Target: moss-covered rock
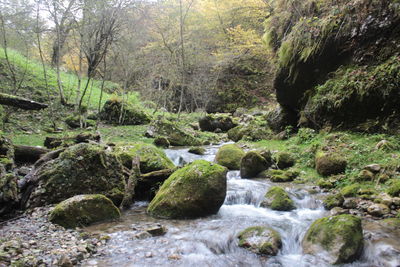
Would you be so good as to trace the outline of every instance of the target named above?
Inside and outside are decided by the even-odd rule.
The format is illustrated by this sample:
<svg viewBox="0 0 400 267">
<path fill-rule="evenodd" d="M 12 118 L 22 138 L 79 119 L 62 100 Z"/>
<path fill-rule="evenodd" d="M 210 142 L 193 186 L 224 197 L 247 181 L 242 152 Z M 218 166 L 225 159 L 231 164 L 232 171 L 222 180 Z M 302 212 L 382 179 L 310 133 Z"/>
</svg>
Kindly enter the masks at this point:
<svg viewBox="0 0 400 267">
<path fill-rule="evenodd" d="M 137 182 L 134 189 L 135 193 L 135 199 L 138 199 L 151 201 L 154 197 L 159 188 L 165 180 L 167 180 L 171 174 L 176 170 L 174 169 L 165 169 L 163 170 L 155 171 L 143 174 L 141 174 L 137 181 Z"/>
<path fill-rule="evenodd" d="M 111 124 L 130 125 L 137 125 L 146 124 L 150 122 L 150 116 L 145 112 L 143 108 L 132 104 L 128 102 L 124 103 L 121 99 L 115 98 L 106 101 L 99 115 L 101 120 Z"/>
<path fill-rule="evenodd" d="M 323 179 L 319 179 L 317 182 L 317 184 L 320 188 L 329 189 L 334 188 L 334 184 L 329 180 Z"/>
<path fill-rule="evenodd" d="M 288 211 L 292 210 L 296 208 L 293 201 L 290 197 L 288 193 L 281 187 L 277 186 L 272 186 L 274 187 L 269 188 L 265 196 L 265 199 L 262 201 L 261 206 L 270 208 L 273 210 L 284 211 Z"/>
<path fill-rule="evenodd" d="M 5 169 L 0 163 L 0 215 L 3 215 L 11 211 L 17 205 L 19 200 L 19 196 L 18 183 L 17 176 L 12 173 L 6 173 Z"/>
<path fill-rule="evenodd" d="M 344 197 L 353 197 L 357 196 L 358 192 L 360 189 L 360 185 L 356 183 L 354 184 L 353 184 L 343 187 L 340 192 Z"/>
<path fill-rule="evenodd" d="M 215 158 L 215 161 L 219 164 L 226 167 L 231 170 L 239 170 L 241 161 L 245 153 L 240 147 L 235 144 L 229 144 L 227 145 L 223 145 L 218 151 Z"/>
<path fill-rule="evenodd" d="M 78 114 L 74 114 L 69 116 L 65 119 L 65 122 L 69 127 L 73 129 L 77 128 L 81 128 L 81 126 L 84 128 L 87 127 L 92 127 L 96 125 L 96 120 L 86 119 L 82 116 Z M 81 125 L 81 121 L 82 121 L 82 125 Z"/>
<path fill-rule="evenodd" d="M 261 178 L 265 178 L 269 179 L 273 182 L 281 183 L 286 182 L 290 182 L 292 181 L 299 175 L 298 172 L 290 170 L 276 170 L 272 169 L 270 170 L 264 171 L 259 174 L 260 179 Z"/>
<path fill-rule="evenodd" d="M 270 166 L 263 156 L 259 153 L 255 151 L 251 151 L 246 153 L 244 157 L 242 158 L 240 166 L 240 174 L 242 178 L 251 178 L 255 177 L 261 172 L 269 168 Z"/>
<path fill-rule="evenodd" d="M 202 160 L 197 160 L 188 165 L 183 168 L 176 171 L 163 183 L 156 195 L 149 205 L 147 210 L 149 214 L 156 217 L 169 218 L 195 218 L 209 215 L 217 213 L 224 201 L 226 194 L 226 188 L 227 184 L 226 179 L 227 170 L 225 167 Z"/>
<path fill-rule="evenodd" d="M 387 205 L 383 204 L 376 203 L 371 205 L 370 205 L 367 210 L 368 214 L 373 215 L 371 216 L 381 217 L 389 213 L 390 212 L 390 208 Z"/>
<path fill-rule="evenodd" d="M 149 128 L 149 131 L 158 136 L 162 136 L 166 137 L 171 145 L 176 146 L 197 146 L 202 145 L 202 141 L 196 137 L 196 134 L 193 129 L 189 128 L 185 128 L 175 122 L 170 121 L 165 119 L 160 119 L 153 121 Z"/>
<path fill-rule="evenodd" d="M 2 164 L 6 171 L 11 171 L 14 166 L 14 147 L 10 139 L 6 138 L 5 136 L 1 135 L 1 131 L 0 133 L 0 164 Z"/>
<path fill-rule="evenodd" d="M 280 169 L 284 169 L 289 168 L 295 165 L 295 160 L 292 154 L 288 152 L 278 152 L 275 156 L 275 160 L 276 164 Z"/>
<path fill-rule="evenodd" d="M 336 216 L 326 217 L 316 220 L 309 228 L 302 242 L 304 253 L 323 256 L 330 264 L 338 264 L 351 262 L 355 260 L 359 257 L 363 247 L 363 232 L 361 224 L 361 219 L 355 216 L 345 214 Z"/>
<path fill-rule="evenodd" d="M 361 170 L 359 174 L 356 176 L 354 180 L 357 182 L 364 182 L 373 181 L 375 177 L 374 173 L 371 172 L 371 171 L 364 169 L 365 170 Z"/>
<path fill-rule="evenodd" d="M 91 194 L 89 195 L 78 195 L 63 201 L 57 205 L 50 213 L 50 221 L 66 228 L 72 228 L 89 225 L 98 222 L 108 220 L 116 219 L 120 217 L 120 210 L 114 205 L 112 201 L 103 195 L 99 194 Z"/>
<path fill-rule="evenodd" d="M 157 147 L 167 148 L 171 145 L 170 144 L 169 140 L 165 137 L 159 136 L 154 139 L 154 145 L 159 146 Z"/>
<path fill-rule="evenodd" d="M 167 169 L 171 169 L 176 168 L 172 161 L 168 158 L 164 152 L 153 145 L 149 144 L 141 143 L 124 143 L 116 146 L 114 149 L 115 152 L 121 160 L 124 166 L 130 169 L 132 168 L 132 161 L 135 157 L 139 157 L 140 163 L 140 169 L 141 173 L 146 173 L 159 170 Z"/>
<path fill-rule="evenodd" d="M 343 173 L 345 170 L 347 165 L 347 161 L 341 156 L 337 154 L 329 153 L 330 154 L 323 153 L 319 152 L 321 153 L 317 153 L 315 160 L 316 169 L 319 174 L 323 176 L 327 176 L 332 175 Z"/>
<path fill-rule="evenodd" d="M 209 114 L 199 119 L 199 126 L 202 131 L 207 131 L 214 132 L 218 129 L 219 129 L 223 132 L 225 132 L 237 126 L 232 120 L 230 114 L 220 114 L 212 115 L 214 114 Z"/>
<path fill-rule="evenodd" d="M 198 147 L 193 147 L 189 148 L 188 152 L 194 154 L 200 155 L 204 155 L 206 151 L 207 150 L 203 147 L 196 146 Z"/>
<path fill-rule="evenodd" d="M 278 232 L 269 227 L 263 226 L 254 226 L 245 229 L 238 234 L 239 246 L 247 249 L 255 253 L 263 255 L 274 256 L 278 253 L 282 246 L 282 243 L 280 235 Z"/>
<path fill-rule="evenodd" d="M 258 122 L 254 120 L 249 123 L 244 125 L 240 125 L 236 127 L 231 129 L 227 132 L 228 136 L 228 138 L 235 142 L 237 142 L 241 140 L 252 141 L 268 140 L 269 139 L 273 136 L 273 134 L 271 130 L 266 124 L 266 122 Z"/>
<path fill-rule="evenodd" d="M 340 194 L 332 194 L 334 195 L 329 195 L 324 199 L 323 204 L 325 208 L 329 210 L 334 208 L 335 207 L 340 207 L 343 205 L 344 201 L 344 199 L 342 195 Z"/>
<path fill-rule="evenodd" d="M 399 179 L 392 181 L 392 182 L 388 189 L 387 188 L 387 193 L 393 197 L 400 196 L 400 179 Z"/>
<path fill-rule="evenodd" d="M 58 158 L 48 161 L 37 169 L 32 180 L 35 186 L 31 195 L 28 191 L 24 193 L 24 198 L 29 198 L 29 206 L 34 207 L 49 204 L 57 203 L 73 196 L 83 194 L 102 194 L 111 199 L 117 206 L 122 201 L 125 191 L 125 185 L 124 168 L 120 161 L 120 159 L 105 146 L 93 144 L 82 143 L 70 147 L 60 154 Z"/>
</svg>

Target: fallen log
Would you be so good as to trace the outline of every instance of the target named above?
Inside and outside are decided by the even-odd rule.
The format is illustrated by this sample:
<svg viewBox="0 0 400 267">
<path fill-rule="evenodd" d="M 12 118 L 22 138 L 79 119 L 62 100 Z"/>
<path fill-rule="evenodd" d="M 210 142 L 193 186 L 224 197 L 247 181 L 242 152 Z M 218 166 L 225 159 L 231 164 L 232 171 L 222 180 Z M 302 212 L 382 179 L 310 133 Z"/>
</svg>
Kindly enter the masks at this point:
<svg viewBox="0 0 400 267">
<path fill-rule="evenodd" d="M 26 146 L 20 145 L 15 145 L 14 148 L 14 153 L 16 162 L 23 163 L 34 163 L 43 155 L 49 152 L 50 152 L 50 150 L 42 147 Z"/>
<path fill-rule="evenodd" d="M 26 110 L 39 110 L 47 108 L 48 106 L 47 104 L 41 103 L 31 100 L 27 99 L 17 96 L 10 95 L 2 93 L 0 93 L 0 105 L 4 105 L 11 106 L 19 108 Z"/>
</svg>

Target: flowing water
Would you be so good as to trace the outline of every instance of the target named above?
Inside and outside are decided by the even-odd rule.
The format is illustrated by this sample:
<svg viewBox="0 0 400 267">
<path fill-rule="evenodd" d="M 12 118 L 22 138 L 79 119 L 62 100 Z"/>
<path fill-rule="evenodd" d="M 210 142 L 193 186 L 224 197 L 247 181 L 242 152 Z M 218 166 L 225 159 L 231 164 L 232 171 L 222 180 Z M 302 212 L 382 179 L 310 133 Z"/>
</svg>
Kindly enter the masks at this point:
<svg viewBox="0 0 400 267">
<path fill-rule="evenodd" d="M 137 202 L 118 222 L 99 224 L 86 229 L 92 232 L 109 233 L 111 238 L 104 249 L 102 254 L 83 263 L 83 266 L 177 266 L 279 266 L 330 266 L 319 257 L 302 254 L 301 241 L 306 231 L 312 222 L 319 218 L 330 214 L 323 208 L 321 200 L 323 193 L 309 194 L 311 187 L 303 185 L 281 184 L 289 193 L 296 204 L 297 209 L 290 212 L 281 212 L 259 207 L 265 193 L 273 183 L 266 180 L 241 179 L 238 171 L 230 171 L 227 176 L 228 180 L 228 186 L 226 199 L 218 214 L 204 218 L 193 220 L 168 220 L 154 219 L 145 213 L 147 202 Z M 346 266 L 400 266 L 400 233 L 389 230 L 385 232 L 371 221 L 364 226 L 364 234 L 366 239 L 364 251 L 360 260 Z M 277 256 L 268 258 L 261 257 L 238 247 L 236 234 L 249 226 L 266 225 L 278 231 L 282 235 L 283 247 Z M 167 156 L 172 159 L 177 166 L 202 158 L 213 162 L 218 146 L 208 146 L 205 155 L 201 156 L 188 153 L 186 149 L 166 149 Z M 158 223 L 167 228 L 167 233 L 163 236 L 156 237 L 138 238 L 138 230 Z"/>
</svg>

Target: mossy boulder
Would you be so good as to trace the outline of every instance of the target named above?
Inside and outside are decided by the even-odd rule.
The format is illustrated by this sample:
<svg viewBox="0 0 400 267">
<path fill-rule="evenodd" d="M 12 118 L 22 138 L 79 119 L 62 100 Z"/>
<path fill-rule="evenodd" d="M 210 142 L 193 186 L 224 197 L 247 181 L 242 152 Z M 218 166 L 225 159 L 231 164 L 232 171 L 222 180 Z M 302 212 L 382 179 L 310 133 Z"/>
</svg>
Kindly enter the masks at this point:
<svg viewBox="0 0 400 267">
<path fill-rule="evenodd" d="M 226 167 L 231 170 L 239 170 L 240 168 L 241 161 L 245 154 L 245 152 L 240 147 L 235 144 L 226 144 L 228 145 L 223 145 L 218 151 L 215 158 L 215 161 L 219 164 Z"/>
<path fill-rule="evenodd" d="M 359 174 L 356 176 L 354 180 L 358 182 L 364 182 L 373 181 L 375 177 L 374 173 L 368 170 L 364 169 L 365 170 L 361 170 Z"/>
<path fill-rule="evenodd" d="M 236 127 L 231 129 L 227 132 L 228 136 L 229 139 L 235 142 L 237 142 L 243 139 L 243 140 L 250 141 L 254 141 L 267 140 L 271 138 L 273 134 L 266 124 L 266 122 L 262 123 L 255 121 L 251 121 L 250 123 L 243 125 L 236 126 Z"/>
<path fill-rule="evenodd" d="M 274 187 L 270 187 L 265 196 L 265 199 L 262 201 L 261 206 L 271 208 L 272 210 L 283 211 L 288 211 L 292 210 L 296 208 L 293 201 L 290 197 L 288 193 L 281 187 L 277 186 L 272 186 Z"/>
<path fill-rule="evenodd" d="M 232 120 L 230 114 L 217 114 L 215 115 L 209 114 L 199 119 L 199 126 L 202 131 L 205 131 L 214 132 L 218 129 L 219 129 L 223 132 L 225 132 L 237 126 Z"/>
<path fill-rule="evenodd" d="M 295 171 L 289 170 L 276 170 L 272 169 L 270 170 L 264 171 L 259 174 L 260 179 L 261 178 L 265 178 L 269 179 L 273 182 L 282 183 L 286 182 L 290 182 L 294 180 L 294 179 L 298 177 L 299 173 Z"/>
<path fill-rule="evenodd" d="M 239 246 L 247 249 L 253 252 L 258 254 L 270 256 L 274 256 L 278 253 L 282 246 L 282 242 L 280 234 L 276 231 L 269 227 L 265 226 L 254 226 L 246 229 L 240 232 L 237 236 L 239 240 Z"/>
<path fill-rule="evenodd" d="M 329 210 L 334 208 L 335 207 L 340 207 L 343 205 L 344 201 L 344 199 L 342 195 L 338 193 L 338 194 L 329 195 L 324 199 L 323 204 L 325 208 Z"/>
<path fill-rule="evenodd" d="M 353 197 L 357 196 L 358 193 L 361 187 L 360 188 L 360 184 L 354 183 L 356 184 L 353 184 L 343 187 L 340 192 L 344 197 Z"/>
<path fill-rule="evenodd" d="M 132 161 L 135 157 L 139 157 L 140 163 L 140 169 L 141 173 L 146 173 L 166 169 L 171 169 L 176 168 L 172 161 L 168 158 L 164 152 L 153 145 L 149 144 L 141 143 L 124 143 L 117 145 L 114 149 L 115 153 L 121 160 L 124 166 L 130 169 L 132 168 Z"/>
<path fill-rule="evenodd" d="M 18 186 L 18 180 L 16 175 L 12 173 L 6 173 L 4 166 L 0 163 L 0 215 L 3 215 L 13 210 L 18 203 L 19 199 L 19 194 L 18 196 L 19 191 Z"/>
<path fill-rule="evenodd" d="M 204 155 L 206 151 L 206 149 L 202 147 L 198 146 L 197 147 L 193 147 L 189 148 L 188 152 L 193 154 L 200 155 Z"/>
<path fill-rule="evenodd" d="M 309 228 L 302 242 L 303 251 L 308 254 L 318 255 L 325 258 L 330 264 L 335 264 L 348 263 L 358 259 L 361 253 L 363 246 L 363 232 L 361 223 L 361 219 L 355 216 L 343 214 L 342 215 L 326 217 L 316 220 Z"/>
<path fill-rule="evenodd" d="M 270 166 L 263 156 L 259 153 L 255 151 L 250 151 L 245 154 L 241 160 L 240 167 L 240 174 L 242 178 L 251 178 L 255 177 L 261 172 L 269 168 Z"/>
<path fill-rule="evenodd" d="M 287 152 L 278 152 L 275 156 L 275 161 L 278 168 L 283 169 L 289 168 L 295 165 L 295 161 L 294 157 L 291 153 Z"/>
<path fill-rule="evenodd" d="M 96 120 L 86 119 L 85 118 L 78 114 L 68 116 L 65 120 L 65 122 L 70 128 L 74 129 L 77 128 L 81 128 L 81 126 L 84 128 L 87 127 L 92 127 L 96 125 Z M 81 121 L 82 121 L 82 125 L 81 125 Z"/>
<path fill-rule="evenodd" d="M 29 181 L 34 187 L 32 193 L 28 191 L 24 192 L 24 198 L 29 199 L 28 205 L 34 207 L 57 203 L 73 196 L 83 194 L 102 194 L 111 199 L 116 205 L 120 204 L 124 196 L 125 190 L 125 184 L 124 168 L 119 158 L 114 153 L 110 152 L 108 147 L 102 145 L 82 143 L 69 147 L 56 158 L 45 163 L 36 170 L 33 178 Z"/>
<path fill-rule="evenodd" d="M 400 179 L 399 179 L 392 181 L 392 182 L 388 189 L 387 188 L 387 193 L 393 197 L 395 197 L 400 196 Z"/>
<path fill-rule="evenodd" d="M 319 174 L 323 176 L 328 176 L 343 173 L 345 170 L 347 165 L 347 161 L 341 156 L 337 154 L 331 153 L 328 154 L 324 153 L 317 153 L 315 160 L 316 169 Z"/>
<path fill-rule="evenodd" d="M 159 136 L 154 139 L 154 145 L 158 146 L 157 147 L 167 148 L 171 145 L 170 144 L 169 140 L 165 137 Z"/>
<path fill-rule="evenodd" d="M 227 169 L 217 164 L 208 162 L 204 160 L 196 160 L 190 164 L 174 172 L 162 185 L 154 198 L 149 205 L 147 210 L 150 215 L 157 217 L 174 219 L 189 218 L 194 218 L 201 217 L 217 213 L 224 201 L 226 194 L 227 181 L 226 179 Z"/>
<path fill-rule="evenodd" d="M 371 205 L 370 205 L 367 210 L 368 214 L 373 215 L 371 216 L 381 217 L 389 213 L 390 213 L 390 209 L 387 205 L 383 204 L 376 203 Z"/>
<path fill-rule="evenodd" d="M 153 122 L 150 126 L 148 131 L 158 136 L 163 136 L 167 138 L 171 146 L 197 146 L 202 145 L 202 141 L 196 137 L 196 133 L 193 129 L 189 128 L 185 128 L 175 122 L 169 120 L 163 119 L 158 119 Z"/>
<path fill-rule="evenodd" d="M 9 171 L 13 169 L 14 165 L 14 147 L 10 139 L 6 138 L 5 136 L 1 135 L 1 131 L 0 134 L 0 164 L 2 164 L 6 171 Z"/>
<path fill-rule="evenodd" d="M 146 124 L 150 122 L 151 118 L 144 110 L 143 108 L 137 105 L 133 105 L 132 103 L 126 102 L 124 103 L 121 99 L 115 98 L 106 101 L 99 115 L 101 120 L 105 122 L 110 124 L 131 125 L 137 125 Z"/>
<path fill-rule="evenodd" d="M 120 217 L 120 210 L 114 205 L 112 201 L 103 195 L 99 194 L 89 194 L 87 195 L 78 195 L 63 201 L 57 205 L 51 212 L 49 218 L 51 222 L 62 226 L 66 228 L 74 228 L 82 226 L 86 226 L 97 222 L 116 219 Z"/>
</svg>

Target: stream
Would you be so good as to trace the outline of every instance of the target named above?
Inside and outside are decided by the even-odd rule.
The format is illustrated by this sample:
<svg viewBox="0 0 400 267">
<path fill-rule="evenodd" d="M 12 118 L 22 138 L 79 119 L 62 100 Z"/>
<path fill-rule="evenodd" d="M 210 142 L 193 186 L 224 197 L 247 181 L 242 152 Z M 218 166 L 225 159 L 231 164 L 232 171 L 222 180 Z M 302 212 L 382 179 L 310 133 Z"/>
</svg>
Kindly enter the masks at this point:
<svg viewBox="0 0 400 267">
<path fill-rule="evenodd" d="M 166 220 L 152 218 L 146 214 L 147 202 L 136 202 L 131 209 L 125 212 L 120 220 L 116 222 L 98 224 L 85 229 L 93 233 L 107 233 L 111 237 L 101 254 L 83 262 L 81 266 L 189 266 L 193 267 L 198 266 L 289 266 L 330 266 L 319 257 L 302 254 L 301 241 L 311 223 L 317 219 L 329 215 L 322 205 L 323 192 L 310 194 L 312 187 L 307 185 L 281 184 L 289 193 L 295 202 L 297 209 L 289 212 L 274 211 L 259 206 L 268 188 L 275 184 L 267 180 L 253 179 L 241 179 L 239 171 L 230 171 L 227 175 L 228 187 L 225 202 L 216 215 L 193 220 Z M 385 229 L 373 221 L 363 221 L 365 241 L 363 253 L 360 260 L 343 266 L 365 267 L 376 266 L 400 266 L 400 229 Z M 270 258 L 261 257 L 237 246 L 237 234 L 249 226 L 266 225 L 272 227 L 281 234 L 283 246 L 278 255 Z M 165 149 L 166 154 L 177 166 L 199 159 L 213 161 L 219 146 L 207 146 L 205 155 L 201 156 L 188 153 L 188 149 Z M 138 229 L 155 224 L 161 224 L 168 230 L 164 236 L 137 238 Z"/>
</svg>

